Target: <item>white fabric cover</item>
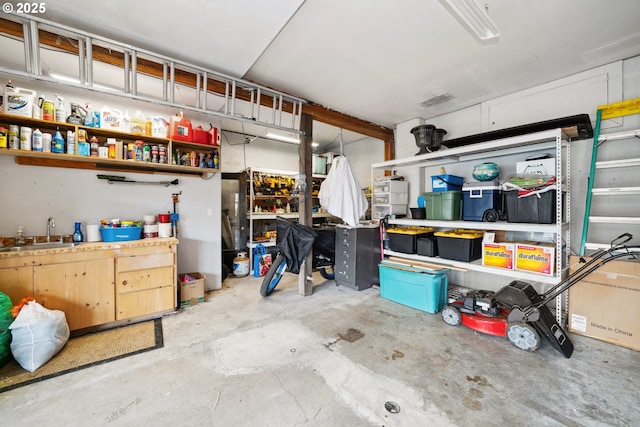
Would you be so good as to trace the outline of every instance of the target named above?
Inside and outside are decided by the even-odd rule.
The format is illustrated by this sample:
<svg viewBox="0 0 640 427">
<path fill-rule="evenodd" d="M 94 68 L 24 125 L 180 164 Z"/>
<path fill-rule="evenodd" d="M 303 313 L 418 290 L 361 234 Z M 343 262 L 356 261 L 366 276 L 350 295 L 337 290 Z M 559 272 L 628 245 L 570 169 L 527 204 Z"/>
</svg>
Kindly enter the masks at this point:
<svg viewBox="0 0 640 427">
<path fill-rule="evenodd" d="M 12 334 L 12 340 L 10 345 L 13 357 L 26 370 L 31 373 L 47 362 L 62 349 L 69 339 L 70 332 L 64 311 L 56 310 L 49 310 L 33 300 L 22 307 L 15 320 L 9 327 Z"/>
<path fill-rule="evenodd" d="M 332 166 L 326 179 L 321 185 L 320 190 L 318 194 L 321 206 L 332 215 L 342 219 L 348 226 L 357 226 L 360 218 L 364 215 L 368 207 L 368 202 L 362 191 L 357 177 L 353 171 L 346 157 L 341 156 L 334 159 Z"/>
</svg>

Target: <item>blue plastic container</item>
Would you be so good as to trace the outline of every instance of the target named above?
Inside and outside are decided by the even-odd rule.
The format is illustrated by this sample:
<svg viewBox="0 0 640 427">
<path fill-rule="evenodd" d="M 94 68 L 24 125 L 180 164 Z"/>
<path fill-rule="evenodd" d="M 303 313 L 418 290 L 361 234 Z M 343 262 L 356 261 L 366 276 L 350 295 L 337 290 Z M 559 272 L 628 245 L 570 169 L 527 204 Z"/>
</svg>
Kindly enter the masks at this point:
<svg viewBox="0 0 640 427">
<path fill-rule="evenodd" d="M 107 242 L 126 241 L 135 240 L 139 240 L 142 232 L 142 227 L 100 227 L 102 241 Z"/>
<path fill-rule="evenodd" d="M 396 268 L 392 265 L 381 262 L 379 266 L 381 297 L 429 313 L 436 313 L 442 310 L 447 301 L 448 270 L 426 270 L 403 265 L 402 269 Z"/>
<path fill-rule="evenodd" d="M 432 192 L 453 191 L 461 191 L 464 182 L 464 178 L 454 175 L 445 174 L 439 175 L 431 176 L 432 180 Z"/>
<path fill-rule="evenodd" d="M 466 221 L 483 221 L 485 212 L 489 210 L 494 210 L 497 214 L 501 209 L 501 193 L 500 186 L 495 183 L 482 182 L 472 183 L 463 185 L 463 202 L 462 219 Z"/>
</svg>

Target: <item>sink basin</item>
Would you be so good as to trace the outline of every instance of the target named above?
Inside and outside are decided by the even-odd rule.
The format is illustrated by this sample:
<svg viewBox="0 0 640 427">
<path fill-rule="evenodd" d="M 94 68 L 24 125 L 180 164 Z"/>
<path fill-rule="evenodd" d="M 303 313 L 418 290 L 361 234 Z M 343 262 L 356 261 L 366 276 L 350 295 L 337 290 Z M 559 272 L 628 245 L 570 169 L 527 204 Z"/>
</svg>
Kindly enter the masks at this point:
<svg viewBox="0 0 640 427">
<path fill-rule="evenodd" d="M 32 250 L 50 249 L 65 248 L 74 247 L 80 245 L 80 243 L 60 243 L 53 242 L 49 243 L 39 243 L 31 245 L 19 246 L 13 246 L 4 248 L 0 248 L 0 253 L 25 251 Z"/>
</svg>

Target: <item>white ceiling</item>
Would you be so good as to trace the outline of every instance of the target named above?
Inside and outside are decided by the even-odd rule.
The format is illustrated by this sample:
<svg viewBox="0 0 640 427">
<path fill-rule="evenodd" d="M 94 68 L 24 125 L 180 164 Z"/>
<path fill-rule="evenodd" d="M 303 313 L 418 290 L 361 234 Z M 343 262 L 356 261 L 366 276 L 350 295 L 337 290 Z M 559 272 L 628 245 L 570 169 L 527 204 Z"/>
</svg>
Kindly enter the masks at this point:
<svg viewBox="0 0 640 427">
<path fill-rule="evenodd" d="M 482 45 L 470 36 L 438 0 L 192 0 L 188 1 L 150 0 L 89 2 L 85 0 L 48 0 L 43 18 L 117 40 L 280 90 L 352 116 L 387 127 L 416 117 L 429 118 L 608 63 L 640 54 L 640 2 L 636 0 L 487 0 L 482 3 L 501 32 L 498 43 Z M 328 132 L 313 139 L 336 140 L 339 130 L 314 124 L 314 128 Z M 450 100 L 425 108 L 419 104 L 432 98 L 444 96 Z M 362 137 L 348 132 L 343 135 L 345 143 Z"/>
</svg>

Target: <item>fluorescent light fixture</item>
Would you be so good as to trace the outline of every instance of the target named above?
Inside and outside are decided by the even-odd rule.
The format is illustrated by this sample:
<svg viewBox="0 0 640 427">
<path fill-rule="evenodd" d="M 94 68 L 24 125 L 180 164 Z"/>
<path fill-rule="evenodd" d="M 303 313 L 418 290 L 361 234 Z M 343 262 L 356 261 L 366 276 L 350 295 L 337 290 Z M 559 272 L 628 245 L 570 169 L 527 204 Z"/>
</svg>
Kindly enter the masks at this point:
<svg viewBox="0 0 640 427">
<path fill-rule="evenodd" d="M 61 82 L 65 82 L 74 84 L 81 85 L 80 80 L 74 77 L 71 77 L 63 74 L 59 74 L 54 72 L 49 72 L 48 75 L 52 78 Z M 120 91 L 113 87 L 106 86 L 99 84 L 93 83 L 93 87 L 100 89 L 116 92 Z"/>
<path fill-rule="evenodd" d="M 482 43 L 497 42 L 500 32 L 487 13 L 475 0 L 439 0 L 467 30 L 473 36 Z"/>
<path fill-rule="evenodd" d="M 315 142 L 312 142 L 311 146 L 315 148 L 319 147 L 319 143 Z"/>
<path fill-rule="evenodd" d="M 300 144 L 300 139 L 297 137 L 288 136 L 270 132 L 267 132 L 265 136 L 267 138 L 273 139 L 285 142 Z"/>
</svg>

